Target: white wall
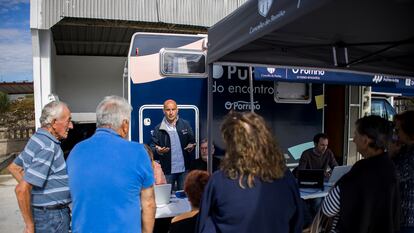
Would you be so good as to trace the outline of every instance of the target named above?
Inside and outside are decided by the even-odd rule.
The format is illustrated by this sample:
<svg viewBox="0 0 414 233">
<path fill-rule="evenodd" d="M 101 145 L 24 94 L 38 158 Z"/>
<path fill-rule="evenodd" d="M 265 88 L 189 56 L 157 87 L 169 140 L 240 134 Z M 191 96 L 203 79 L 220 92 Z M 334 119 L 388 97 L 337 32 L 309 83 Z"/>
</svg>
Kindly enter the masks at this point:
<svg viewBox="0 0 414 233">
<path fill-rule="evenodd" d="M 31 29 L 32 40 L 33 66 L 34 97 L 35 99 L 35 116 L 36 128 L 40 127 L 39 119 L 41 114 L 41 110 L 48 102 L 48 96 L 52 90 L 53 77 L 52 70 L 52 65 L 51 58 L 54 47 L 52 44 L 52 36 L 50 30 L 41 30 Z"/>
<path fill-rule="evenodd" d="M 59 96 L 59 99 L 67 103 L 73 113 L 95 113 L 96 107 L 103 97 L 109 95 L 117 95 L 122 96 L 122 78 L 124 65 L 126 58 L 124 57 L 108 57 L 76 56 L 62 56 L 56 55 L 54 63 L 54 88 L 53 92 Z"/>
</svg>

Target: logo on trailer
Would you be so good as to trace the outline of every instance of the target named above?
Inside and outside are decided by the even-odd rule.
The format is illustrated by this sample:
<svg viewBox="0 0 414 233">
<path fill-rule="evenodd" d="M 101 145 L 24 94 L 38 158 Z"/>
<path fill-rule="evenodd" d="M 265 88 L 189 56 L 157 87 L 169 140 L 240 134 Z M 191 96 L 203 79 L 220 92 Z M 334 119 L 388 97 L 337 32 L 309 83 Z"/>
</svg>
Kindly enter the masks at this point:
<svg viewBox="0 0 414 233">
<path fill-rule="evenodd" d="M 225 110 L 229 110 L 246 111 L 251 110 L 252 106 L 250 102 L 246 101 L 237 101 L 233 102 L 227 101 L 224 106 L 227 109 Z M 258 101 L 254 101 L 253 104 L 253 109 L 256 110 L 260 110 L 260 106 L 261 107 Z"/>
<path fill-rule="evenodd" d="M 377 83 L 378 83 L 382 82 L 383 78 L 383 76 L 379 75 L 375 75 L 372 80 L 372 82 Z"/>
<path fill-rule="evenodd" d="M 294 74 L 309 75 L 314 75 L 323 76 L 325 75 L 325 71 L 324 70 L 308 69 L 291 69 Z"/>
<path fill-rule="evenodd" d="M 266 17 L 272 5 L 273 1 L 274 0 L 258 0 L 258 11 L 261 16 Z"/>
<path fill-rule="evenodd" d="M 267 68 L 267 71 L 271 74 L 272 74 L 277 70 L 274 68 Z"/>
</svg>

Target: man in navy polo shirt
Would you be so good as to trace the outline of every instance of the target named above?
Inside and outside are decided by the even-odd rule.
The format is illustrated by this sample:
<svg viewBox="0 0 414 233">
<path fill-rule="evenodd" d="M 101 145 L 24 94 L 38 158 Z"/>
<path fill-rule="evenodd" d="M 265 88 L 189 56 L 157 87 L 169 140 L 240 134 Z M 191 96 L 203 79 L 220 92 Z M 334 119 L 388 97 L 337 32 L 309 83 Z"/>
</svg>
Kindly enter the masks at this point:
<svg viewBox="0 0 414 233">
<path fill-rule="evenodd" d="M 69 232 L 70 226 L 70 212 L 68 205 L 71 201 L 68 184 L 68 178 L 66 169 L 66 165 L 59 140 L 67 138 L 69 129 L 74 128 L 71 119 L 71 113 L 66 104 L 58 101 L 53 101 L 43 107 L 40 119 L 41 128 L 31 137 L 23 151 L 8 168 L 11 173 L 16 179 L 19 182 L 15 189 L 18 202 L 25 225 L 24 233 L 41 232 L 50 232 L 65 233 Z"/>
<path fill-rule="evenodd" d="M 96 111 L 97 121 L 97 130 L 92 137 L 77 144 L 70 153 L 67 162 L 68 166 L 69 184 L 73 202 L 72 227 L 72 233 L 94 232 L 101 233 L 111 232 L 134 233 L 152 233 L 155 219 L 155 204 L 153 184 L 154 180 L 152 166 L 148 155 L 143 145 L 127 140 L 131 112 L 132 108 L 125 99 L 117 96 L 107 96 L 98 106 Z"/>
</svg>

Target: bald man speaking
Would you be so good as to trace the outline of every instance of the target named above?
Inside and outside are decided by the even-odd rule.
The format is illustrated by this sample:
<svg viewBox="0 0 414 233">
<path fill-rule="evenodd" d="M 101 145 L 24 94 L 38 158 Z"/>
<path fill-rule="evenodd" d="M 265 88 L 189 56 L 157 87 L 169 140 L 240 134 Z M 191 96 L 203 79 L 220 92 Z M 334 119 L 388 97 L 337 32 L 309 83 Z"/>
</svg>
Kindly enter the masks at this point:
<svg viewBox="0 0 414 233">
<path fill-rule="evenodd" d="M 186 173 L 190 168 L 191 161 L 193 160 L 191 152 L 194 150 L 195 142 L 193 131 L 188 121 L 179 118 L 178 114 L 179 110 L 175 101 L 171 99 L 165 101 L 163 107 L 164 117 L 161 123 L 156 126 L 152 135 L 152 147 L 156 153 L 155 154 L 155 159 L 159 160 L 163 171 L 166 177 L 167 183 L 173 184 L 172 185 L 173 190 L 182 190 Z"/>
</svg>

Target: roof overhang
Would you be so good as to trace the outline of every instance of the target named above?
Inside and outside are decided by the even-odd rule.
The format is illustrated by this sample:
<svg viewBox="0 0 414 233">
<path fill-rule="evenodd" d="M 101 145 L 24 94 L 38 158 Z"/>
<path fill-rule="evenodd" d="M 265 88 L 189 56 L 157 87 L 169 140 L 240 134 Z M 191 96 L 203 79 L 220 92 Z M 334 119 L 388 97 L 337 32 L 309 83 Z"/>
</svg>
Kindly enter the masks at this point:
<svg viewBox="0 0 414 233">
<path fill-rule="evenodd" d="M 414 0 L 318 0 L 300 1 L 280 0 L 276 1 L 268 0 L 251 0 L 209 29 L 208 34 L 209 43 L 208 54 L 208 64 L 218 61 L 303 67 L 312 67 L 373 73 L 414 77 L 414 28 L 412 24 L 414 20 Z M 261 6 L 261 13 L 259 9 L 259 4 L 267 4 Z"/>
<path fill-rule="evenodd" d="M 64 18 L 51 28 L 57 55 L 99 56 L 104 56 L 125 57 L 127 56 L 130 43 L 132 36 L 135 32 L 162 32 L 166 33 L 207 34 L 207 28 L 198 26 L 181 25 L 161 23 L 141 22 L 114 20 L 91 19 L 69 18 Z"/>
</svg>

